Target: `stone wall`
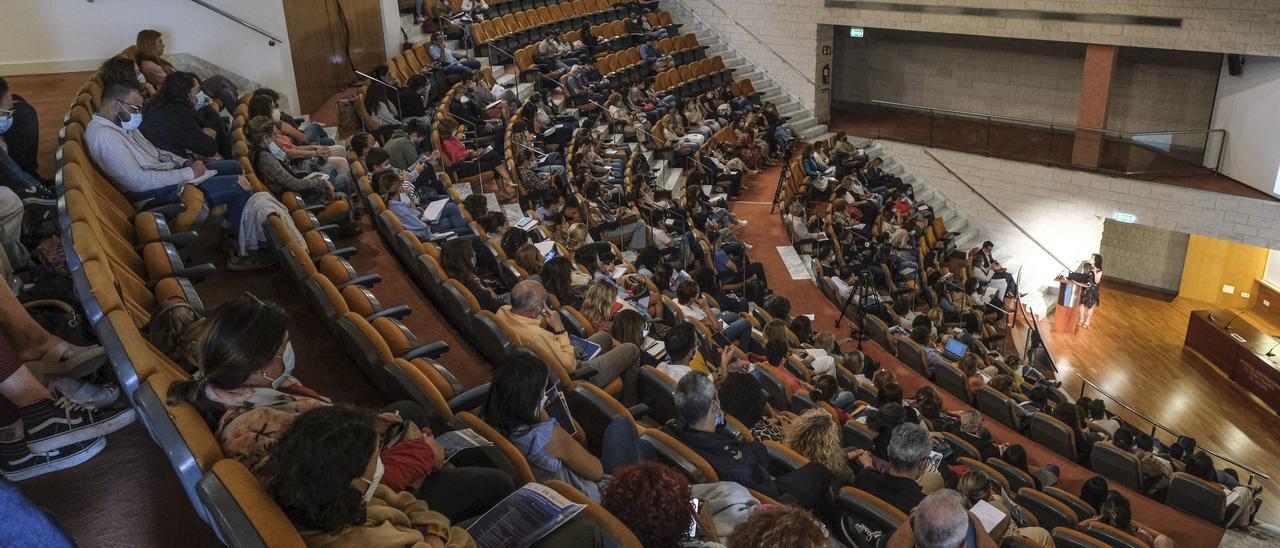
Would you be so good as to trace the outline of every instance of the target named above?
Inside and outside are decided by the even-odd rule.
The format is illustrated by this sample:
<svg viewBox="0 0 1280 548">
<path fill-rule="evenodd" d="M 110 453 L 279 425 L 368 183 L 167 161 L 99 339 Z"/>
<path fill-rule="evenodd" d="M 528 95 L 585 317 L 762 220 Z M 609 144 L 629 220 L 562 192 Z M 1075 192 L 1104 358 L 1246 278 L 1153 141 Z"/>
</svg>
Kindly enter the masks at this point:
<svg viewBox="0 0 1280 548">
<path fill-rule="evenodd" d="M 1179 291 L 1190 236 L 1186 233 L 1162 229 L 1139 224 L 1122 223 L 1108 218 L 1104 224 L 1099 253 L 1103 256 L 1104 270 L 1107 277 L 1148 288 L 1175 294 Z"/>
</svg>

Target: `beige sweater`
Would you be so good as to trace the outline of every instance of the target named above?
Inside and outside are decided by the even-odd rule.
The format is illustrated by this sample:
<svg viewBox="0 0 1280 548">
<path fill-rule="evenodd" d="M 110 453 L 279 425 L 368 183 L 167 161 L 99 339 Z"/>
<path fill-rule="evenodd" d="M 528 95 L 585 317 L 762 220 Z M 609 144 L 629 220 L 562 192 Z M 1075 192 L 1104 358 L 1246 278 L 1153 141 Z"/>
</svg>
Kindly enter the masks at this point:
<svg viewBox="0 0 1280 548">
<path fill-rule="evenodd" d="M 301 531 L 302 535 L 308 547 L 380 547 L 425 547 L 429 544 L 424 539 L 424 532 L 443 537 L 447 548 L 475 548 L 475 542 L 465 530 L 451 526 L 444 516 L 429 509 L 426 503 L 407 492 L 396 492 L 384 485 L 379 485 L 370 501 L 366 505 L 366 521 L 362 526 L 349 527 L 335 533 L 328 533 L 313 531 Z"/>
</svg>

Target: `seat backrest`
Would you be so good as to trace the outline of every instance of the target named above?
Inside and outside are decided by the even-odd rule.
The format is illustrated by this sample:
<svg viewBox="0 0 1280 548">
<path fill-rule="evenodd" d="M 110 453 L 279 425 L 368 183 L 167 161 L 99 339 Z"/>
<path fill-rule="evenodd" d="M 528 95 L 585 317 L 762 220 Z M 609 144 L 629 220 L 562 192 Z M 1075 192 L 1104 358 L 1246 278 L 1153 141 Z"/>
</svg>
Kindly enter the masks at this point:
<svg viewBox="0 0 1280 548">
<path fill-rule="evenodd" d="M 940 387 L 965 402 L 971 402 L 973 397 L 969 394 L 967 380 L 964 374 L 959 369 L 952 365 L 948 364 L 933 368 L 935 375 L 935 383 Z"/>
<path fill-rule="evenodd" d="M 925 353 L 924 349 L 918 344 L 906 337 L 899 337 L 896 342 L 897 346 L 899 359 L 914 370 L 927 378 L 932 378 Z"/>
<path fill-rule="evenodd" d="M 1032 440 L 1061 455 L 1073 461 L 1077 461 L 1077 452 L 1074 433 L 1069 426 L 1045 413 L 1037 413 L 1031 417 L 1029 435 Z"/>
<path fill-rule="evenodd" d="M 1117 447 L 1108 441 L 1099 441 L 1093 445 L 1090 459 L 1091 469 L 1104 477 L 1138 491 L 1142 491 L 1141 478 L 1138 469 L 1138 462 L 1135 456 Z"/>
<path fill-rule="evenodd" d="M 582 381 L 575 381 L 572 387 L 565 394 L 573 419 L 584 433 L 587 442 L 586 447 L 594 455 L 601 456 L 605 430 L 613 420 L 619 417 L 625 417 L 634 422 L 627 408 L 599 387 Z"/>
<path fill-rule="evenodd" d="M 1073 510 L 1076 516 L 1085 519 L 1096 514 L 1096 511 L 1087 503 L 1075 495 L 1057 487 L 1047 486 L 1042 486 L 1041 491 L 1046 494 L 1062 503 Z"/>
<path fill-rule="evenodd" d="M 1016 493 L 1015 502 L 1035 515 L 1041 527 L 1048 529 L 1059 527 L 1073 528 L 1080 520 L 1072 509 L 1050 496 L 1030 488 L 1023 488 Z"/>
<path fill-rule="evenodd" d="M 1171 477 L 1166 496 L 1166 504 L 1174 508 L 1217 524 L 1223 523 L 1226 516 L 1226 496 L 1219 485 L 1199 478 L 1183 472 L 1175 472 Z"/>
<path fill-rule="evenodd" d="M 1053 528 L 1051 535 L 1054 542 L 1055 548 L 1109 548 L 1109 545 L 1096 538 L 1067 526 Z"/>
<path fill-rule="evenodd" d="M 471 325 L 471 331 L 476 340 L 485 342 L 478 346 L 481 353 L 492 367 L 496 367 L 504 363 L 511 350 L 512 346 L 499 326 L 495 314 L 485 310 L 478 310 L 472 318 Z"/>
<path fill-rule="evenodd" d="M 210 471 L 198 483 L 199 498 L 210 515 L 212 526 L 222 541 L 229 546 L 252 548 L 264 547 L 294 547 L 301 548 L 305 545 L 297 530 L 251 472 L 241 463 L 233 459 L 224 459 L 214 464 Z"/>
<path fill-rule="evenodd" d="M 1099 522 L 1093 522 L 1083 528 L 1083 532 L 1106 543 L 1109 546 L 1116 548 L 1150 548 L 1147 543 L 1115 527 Z"/>
<path fill-rule="evenodd" d="M 708 462 L 695 452 L 676 439 L 661 430 L 651 428 L 643 431 L 640 442 L 650 446 L 657 461 L 671 466 L 686 476 L 691 484 L 712 483 L 719 481 L 715 471 Z"/>
<path fill-rule="evenodd" d="M 844 447 L 851 447 L 870 451 L 873 447 L 876 434 L 867 426 L 855 420 L 850 420 L 845 422 L 841 429 L 841 445 Z"/>
<path fill-rule="evenodd" d="M 875 546 L 878 536 L 887 539 L 900 524 L 908 519 L 908 516 L 894 506 L 871 494 L 853 487 L 846 486 L 841 488 L 836 497 L 836 504 L 845 530 L 856 535 L 865 534 L 867 538 L 862 539 Z"/>
<path fill-rule="evenodd" d="M 597 525 L 603 535 L 610 537 L 612 542 L 606 542 L 605 545 L 616 546 L 623 548 L 643 548 L 642 544 L 631 530 L 602 506 L 568 484 L 558 480 L 551 480 L 544 484 L 553 489 L 562 496 L 574 503 L 586 506 L 579 515 Z"/>
<path fill-rule="evenodd" d="M 984 385 L 978 389 L 974 397 L 977 409 L 984 415 L 1010 428 L 1017 430 L 1021 424 L 1016 412 L 1013 407 L 1015 403 L 1011 398 L 988 386 Z"/>
<path fill-rule="evenodd" d="M 455 417 L 478 434 L 494 444 L 494 448 L 504 461 L 496 464 L 513 478 L 518 485 L 536 481 L 530 468 L 522 453 L 508 440 L 491 426 L 478 417 L 468 412 L 460 412 Z"/>
<path fill-rule="evenodd" d="M 673 379 L 653 366 L 645 365 L 640 372 L 640 401 L 649 406 L 650 410 L 648 416 L 659 423 L 664 423 L 677 417 L 677 410 L 673 394 L 676 384 Z"/>
<path fill-rule="evenodd" d="M 992 457 L 986 461 L 986 464 L 1003 476 L 1006 483 L 1011 492 L 1016 492 L 1024 487 L 1029 487 L 1034 488 L 1035 483 L 1031 476 L 1009 463 L 998 458 Z"/>
</svg>

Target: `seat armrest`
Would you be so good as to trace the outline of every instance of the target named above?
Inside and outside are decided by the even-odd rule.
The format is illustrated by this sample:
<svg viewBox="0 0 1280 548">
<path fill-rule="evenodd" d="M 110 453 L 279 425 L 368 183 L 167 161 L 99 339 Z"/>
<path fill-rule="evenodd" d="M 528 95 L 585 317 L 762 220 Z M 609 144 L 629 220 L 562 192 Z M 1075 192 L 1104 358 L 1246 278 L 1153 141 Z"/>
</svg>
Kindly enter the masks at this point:
<svg viewBox="0 0 1280 548">
<path fill-rule="evenodd" d="M 163 242 L 172 244 L 176 248 L 187 248 L 196 243 L 199 236 L 195 231 L 187 231 L 179 233 L 164 235 L 150 241 L 144 242 L 140 241 L 136 247 L 137 250 L 140 250 L 153 241 Z"/>
<path fill-rule="evenodd" d="M 382 317 L 391 317 L 397 319 L 401 319 L 405 316 L 409 315 L 412 311 L 408 305 L 397 305 L 399 306 L 390 307 L 365 317 L 366 321 L 372 322 L 374 319 Z"/>
<path fill-rule="evenodd" d="M 182 203 L 172 203 L 147 209 L 146 211 L 162 216 L 166 218 L 171 218 L 185 211 L 186 209 L 186 205 Z"/>
<path fill-rule="evenodd" d="M 326 206 L 323 204 L 317 204 L 313 205 L 310 205 L 303 208 L 306 211 L 313 213 L 323 211 Z"/>
<path fill-rule="evenodd" d="M 455 413 L 475 409 L 481 406 L 488 395 L 490 387 L 490 383 L 485 383 L 462 392 L 449 399 L 447 403 L 450 409 Z"/>
<path fill-rule="evenodd" d="M 173 271 L 163 276 L 151 280 L 147 283 L 148 288 L 154 288 L 160 281 L 170 278 L 185 278 L 191 280 L 194 284 L 202 281 L 210 275 L 217 271 L 216 267 L 210 263 L 205 263 Z"/>
<path fill-rule="evenodd" d="M 326 234 L 339 228 L 337 224 L 331 224 L 319 225 L 314 230 L 322 232 Z"/>
<path fill-rule="evenodd" d="M 436 359 L 445 353 L 449 351 L 449 345 L 443 341 L 437 341 L 420 346 L 412 350 L 400 358 L 410 362 L 414 359 L 424 357 L 432 359 Z"/>
<path fill-rule="evenodd" d="M 638 420 L 648 415 L 651 409 L 647 404 L 640 403 L 628 408 L 634 420 Z"/>
<path fill-rule="evenodd" d="M 378 274 L 370 274 L 362 276 L 356 277 L 340 284 L 336 284 L 339 290 L 351 285 L 358 285 L 367 288 L 371 288 L 382 280 L 382 277 Z"/>
<path fill-rule="evenodd" d="M 354 256 L 359 253 L 355 247 L 345 247 L 336 249 L 328 254 L 344 258 L 348 258 Z"/>
</svg>

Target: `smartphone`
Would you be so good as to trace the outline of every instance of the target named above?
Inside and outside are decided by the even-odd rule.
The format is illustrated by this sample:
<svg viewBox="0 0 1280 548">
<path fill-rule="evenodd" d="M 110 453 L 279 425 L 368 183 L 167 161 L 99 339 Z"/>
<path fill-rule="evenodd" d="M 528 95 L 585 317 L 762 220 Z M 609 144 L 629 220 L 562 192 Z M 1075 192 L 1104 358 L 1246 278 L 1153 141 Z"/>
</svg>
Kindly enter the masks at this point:
<svg viewBox="0 0 1280 548">
<path fill-rule="evenodd" d="M 690 502 L 693 510 L 693 517 L 689 526 L 688 534 L 689 538 L 697 538 L 697 532 L 698 528 L 696 516 L 699 513 L 701 504 L 700 500 L 696 498 L 692 498 Z"/>
</svg>

